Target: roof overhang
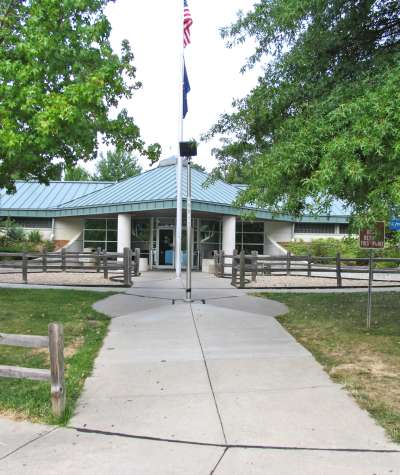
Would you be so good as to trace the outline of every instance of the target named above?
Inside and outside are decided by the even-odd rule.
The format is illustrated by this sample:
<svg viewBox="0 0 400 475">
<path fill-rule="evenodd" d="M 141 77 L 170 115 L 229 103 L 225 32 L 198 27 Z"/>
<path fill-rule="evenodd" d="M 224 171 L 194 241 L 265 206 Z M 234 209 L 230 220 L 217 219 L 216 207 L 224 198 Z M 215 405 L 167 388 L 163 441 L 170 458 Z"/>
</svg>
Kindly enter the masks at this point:
<svg viewBox="0 0 400 475">
<path fill-rule="evenodd" d="M 110 205 L 75 208 L 60 208 L 40 210 L 34 209 L 0 209 L 0 216 L 7 217 L 43 217 L 47 218 L 68 217 L 79 217 L 114 214 L 164 210 L 176 210 L 176 200 L 172 199 L 170 200 L 146 201 L 127 203 L 119 203 L 114 205 Z M 192 207 L 193 211 L 203 212 L 222 215 L 241 216 L 245 213 L 253 213 L 256 219 L 270 220 L 286 222 L 339 223 L 348 223 L 348 216 L 304 216 L 296 220 L 292 216 L 274 214 L 266 210 L 250 208 L 239 208 L 219 203 L 211 203 L 199 201 L 192 201 Z M 183 200 L 183 208 L 186 208 L 186 200 Z"/>
</svg>

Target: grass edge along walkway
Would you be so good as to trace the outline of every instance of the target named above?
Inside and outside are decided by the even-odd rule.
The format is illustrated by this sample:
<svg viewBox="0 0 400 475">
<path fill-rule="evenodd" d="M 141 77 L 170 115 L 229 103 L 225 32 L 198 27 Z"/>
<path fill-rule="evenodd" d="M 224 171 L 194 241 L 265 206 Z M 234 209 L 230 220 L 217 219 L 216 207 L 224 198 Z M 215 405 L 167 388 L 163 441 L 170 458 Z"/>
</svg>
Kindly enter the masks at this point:
<svg viewBox="0 0 400 475">
<path fill-rule="evenodd" d="M 389 437 L 395 442 L 400 443 L 400 324 L 399 293 L 393 292 L 373 292 L 372 328 L 368 330 L 365 326 L 367 298 L 367 293 L 337 293 L 333 294 L 319 293 L 282 293 L 264 292 L 252 294 L 257 296 L 272 299 L 286 304 L 290 311 L 286 314 L 276 318 L 305 348 L 309 350 L 333 380 L 343 385 L 350 393 L 361 407 L 369 412 L 379 424 L 384 427 Z"/>
<path fill-rule="evenodd" d="M 95 359 L 107 334 L 110 318 L 92 308 L 93 303 L 114 294 L 78 290 L 38 289 L 10 289 L 0 288 L 0 331 L 6 333 L 46 335 L 48 323 L 55 321 L 60 322 L 64 325 L 66 386 L 67 395 L 65 415 L 61 418 L 54 417 L 51 411 L 50 386 L 48 382 L 0 378 L 0 414 L 15 419 L 25 419 L 35 422 L 65 425 L 72 415 L 86 379 L 92 372 Z M 49 368 L 49 355 L 46 349 L 19 348 L 8 346 L 0 346 L 0 364 L 40 368 Z"/>
</svg>

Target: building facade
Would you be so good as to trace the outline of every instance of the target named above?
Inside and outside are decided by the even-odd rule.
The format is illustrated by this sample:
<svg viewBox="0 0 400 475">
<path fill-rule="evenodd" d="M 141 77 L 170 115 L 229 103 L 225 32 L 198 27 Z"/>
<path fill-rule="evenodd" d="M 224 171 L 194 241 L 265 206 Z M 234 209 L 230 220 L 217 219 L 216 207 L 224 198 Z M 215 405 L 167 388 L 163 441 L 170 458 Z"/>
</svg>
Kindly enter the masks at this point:
<svg viewBox="0 0 400 475">
<path fill-rule="evenodd" d="M 57 247 L 76 251 L 101 248 L 112 252 L 121 251 L 125 247 L 140 248 L 142 257 L 146 259 L 149 268 L 173 269 L 175 265 L 176 221 L 176 162 L 173 158 L 162 161 L 158 166 L 135 177 L 119 182 L 51 182 L 48 186 L 33 182 L 17 182 L 17 192 L 12 196 L 0 191 L 0 219 L 11 218 L 28 230 L 34 228 L 39 230 L 45 238 L 55 241 Z M 274 216 L 266 209 L 238 208 L 233 205 L 241 187 L 218 181 L 208 183 L 208 174 L 192 169 L 192 223 L 193 239 L 192 260 L 194 269 L 201 269 L 203 261 L 212 257 L 213 251 L 220 249 L 232 254 L 233 249 L 272 255 L 282 254 L 286 250 L 279 244 L 298 239 L 309 240 L 319 237 L 342 237 L 347 234 L 348 216 L 339 204 L 335 205 L 329 216 L 306 216 L 297 222 L 290 216 Z M 186 239 L 186 228 L 183 226 L 182 245 L 182 266 L 185 267 L 187 258 Z M 254 221 L 250 222 L 241 218 L 246 211 L 253 211 Z M 183 196 L 186 196 L 186 178 L 183 183 Z M 186 202 L 184 198 L 182 211 L 185 215 Z M 184 215 L 182 222 L 187 223 Z"/>
</svg>

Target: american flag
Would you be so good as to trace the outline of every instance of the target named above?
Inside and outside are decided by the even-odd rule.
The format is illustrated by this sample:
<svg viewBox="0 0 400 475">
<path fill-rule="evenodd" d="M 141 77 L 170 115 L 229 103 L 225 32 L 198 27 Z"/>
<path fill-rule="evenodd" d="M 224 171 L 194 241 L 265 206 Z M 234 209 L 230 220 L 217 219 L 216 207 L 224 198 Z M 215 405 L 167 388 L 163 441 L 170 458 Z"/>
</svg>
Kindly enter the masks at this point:
<svg viewBox="0 0 400 475">
<path fill-rule="evenodd" d="M 188 5 L 188 4 L 187 0 L 184 0 L 184 14 L 183 27 L 184 47 L 186 47 L 189 43 L 190 45 L 190 28 L 193 23 L 193 22 Z"/>
</svg>

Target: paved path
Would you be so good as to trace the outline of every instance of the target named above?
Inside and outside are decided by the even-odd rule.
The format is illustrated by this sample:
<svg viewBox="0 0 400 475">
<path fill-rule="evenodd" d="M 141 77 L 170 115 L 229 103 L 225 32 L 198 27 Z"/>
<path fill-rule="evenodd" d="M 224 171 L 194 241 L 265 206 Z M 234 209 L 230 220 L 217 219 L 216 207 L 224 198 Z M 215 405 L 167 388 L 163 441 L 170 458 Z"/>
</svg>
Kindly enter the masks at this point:
<svg viewBox="0 0 400 475">
<path fill-rule="evenodd" d="M 110 474 L 175 474 L 224 475 L 241 474 L 336 474 L 363 475 L 400 474 L 400 447 L 387 441 L 382 429 L 337 385 L 332 382 L 310 354 L 285 331 L 273 317 L 286 310 L 281 304 L 248 296 L 230 287 L 228 281 L 195 274 L 194 295 L 196 302 L 190 305 L 182 302 L 184 295 L 182 284 L 169 273 L 145 274 L 128 293 L 114 296 L 97 303 L 96 308 L 113 316 L 110 332 L 97 359 L 93 376 L 88 379 L 76 413 L 68 428 L 56 429 L 24 423 L 19 425 L 0 418 L 0 473 L 24 474 L 77 473 Z"/>
</svg>

